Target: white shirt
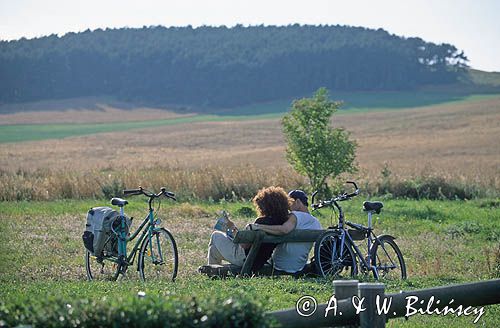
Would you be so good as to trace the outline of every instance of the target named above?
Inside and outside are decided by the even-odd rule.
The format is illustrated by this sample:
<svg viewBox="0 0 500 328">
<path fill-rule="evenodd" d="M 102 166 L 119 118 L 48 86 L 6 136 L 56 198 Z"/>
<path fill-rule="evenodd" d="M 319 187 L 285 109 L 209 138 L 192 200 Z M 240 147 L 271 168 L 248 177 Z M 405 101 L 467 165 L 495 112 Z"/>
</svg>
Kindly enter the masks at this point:
<svg viewBox="0 0 500 328">
<path fill-rule="evenodd" d="M 307 262 L 310 250 L 313 244 L 312 242 L 301 242 L 299 243 L 291 242 L 289 243 L 283 243 L 277 245 L 273 253 L 274 268 L 283 271 L 291 273 L 297 272 L 303 269 Z M 304 230 L 321 230 L 322 228 L 320 223 L 317 218 L 306 212 L 292 211 L 297 220 L 295 229 Z"/>
</svg>

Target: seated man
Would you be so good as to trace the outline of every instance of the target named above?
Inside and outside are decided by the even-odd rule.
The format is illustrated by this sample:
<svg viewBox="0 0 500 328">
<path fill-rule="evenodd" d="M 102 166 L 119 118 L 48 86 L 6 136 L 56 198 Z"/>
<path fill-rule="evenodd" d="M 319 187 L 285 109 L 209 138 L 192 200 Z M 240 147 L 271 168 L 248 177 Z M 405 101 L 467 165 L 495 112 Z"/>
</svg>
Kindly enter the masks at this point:
<svg viewBox="0 0 500 328">
<path fill-rule="evenodd" d="M 276 225 L 281 225 L 288 219 L 289 199 L 285 191 L 279 187 L 269 187 L 261 189 L 253 199 L 259 217 L 255 221 L 259 226 Z M 224 259 L 233 265 L 242 266 L 249 251 L 251 245 L 241 245 L 233 243 L 232 239 L 222 232 L 218 231 L 214 231 L 211 236 L 208 251 L 208 265 L 221 264 Z M 261 246 L 253 265 L 252 272 L 258 272 L 271 256 L 276 244 L 268 243 L 263 243 Z M 233 234 L 237 229 L 233 222 L 229 220 L 229 225 L 233 230 Z"/>
<path fill-rule="evenodd" d="M 268 233 L 276 235 L 283 235 L 288 233 L 295 229 L 321 230 L 322 228 L 318 219 L 311 215 L 308 210 L 308 198 L 304 191 L 298 190 L 293 190 L 288 194 L 292 201 L 291 208 L 291 212 L 287 221 L 281 225 L 266 226 L 259 224 L 252 224 L 253 230 L 262 230 Z M 300 243 L 284 243 L 280 244 L 275 248 L 273 256 L 274 268 L 278 270 L 290 273 L 295 273 L 303 270 L 307 263 L 309 253 L 313 243 L 311 242 L 304 242 Z"/>
</svg>

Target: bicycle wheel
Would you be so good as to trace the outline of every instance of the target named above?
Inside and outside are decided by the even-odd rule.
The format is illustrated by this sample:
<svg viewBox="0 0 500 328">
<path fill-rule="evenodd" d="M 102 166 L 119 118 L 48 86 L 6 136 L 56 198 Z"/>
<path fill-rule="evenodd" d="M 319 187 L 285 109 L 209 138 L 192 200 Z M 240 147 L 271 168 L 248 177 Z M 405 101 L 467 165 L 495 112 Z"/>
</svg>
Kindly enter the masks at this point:
<svg viewBox="0 0 500 328">
<path fill-rule="evenodd" d="M 87 249 L 86 251 L 85 262 L 87 277 L 89 281 L 95 280 L 104 281 L 115 281 L 118 277 L 120 271 L 120 267 L 117 263 L 103 259 L 99 259 L 91 254 Z"/>
<path fill-rule="evenodd" d="M 372 264 L 376 266 L 380 278 L 387 279 L 405 279 L 407 278 L 405 262 L 402 253 L 392 237 L 388 236 L 382 236 L 375 241 L 375 242 L 372 254 Z"/>
<path fill-rule="evenodd" d="M 351 276 L 351 277 L 357 274 L 357 264 L 354 252 L 349 244 L 345 243 L 342 252 L 341 249 L 341 241 L 337 232 L 331 231 L 327 231 L 319 237 L 315 244 L 314 254 L 315 258 L 315 264 L 317 272 L 323 277 L 333 279 Z"/>
<path fill-rule="evenodd" d="M 161 229 L 154 231 L 151 240 L 147 236 L 142 243 L 139 255 L 139 271 L 142 281 L 158 279 L 168 279 L 174 281 L 176 277 L 178 268 L 178 256 L 177 247 L 174 238 L 168 230 L 161 228 Z M 152 242 L 150 247 L 150 240 Z"/>
</svg>

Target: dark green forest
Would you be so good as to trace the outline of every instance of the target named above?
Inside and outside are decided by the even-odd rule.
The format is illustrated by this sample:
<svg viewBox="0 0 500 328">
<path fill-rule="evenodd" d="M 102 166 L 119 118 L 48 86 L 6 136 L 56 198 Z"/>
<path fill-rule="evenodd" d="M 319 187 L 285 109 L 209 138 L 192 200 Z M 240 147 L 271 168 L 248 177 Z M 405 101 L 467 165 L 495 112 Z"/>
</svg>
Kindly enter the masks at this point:
<svg viewBox="0 0 500 328">
<path fill-rule="evenodd" d="M 232 28 L 222 27 L 155 27 L 88 30 L 80 33 L 69 33 L 61 37 L 54 35 L 28 40 L 0 41 L 0 103 L 4 103 L 91 96 L 111 96 L 121 100 L 195 107 L 227 107 L 301 96 L 323 86 L 335 91 L 410 90 L 427 84 L 447 84 L 456 81 L 467 67 L 467 57 L 452 45 L 430 43 L 418 38 L 405 38 L 390 34 L 386 31 L 344 26 L 256 26 L 246 27 L 238 25 Z"/>
</svg>

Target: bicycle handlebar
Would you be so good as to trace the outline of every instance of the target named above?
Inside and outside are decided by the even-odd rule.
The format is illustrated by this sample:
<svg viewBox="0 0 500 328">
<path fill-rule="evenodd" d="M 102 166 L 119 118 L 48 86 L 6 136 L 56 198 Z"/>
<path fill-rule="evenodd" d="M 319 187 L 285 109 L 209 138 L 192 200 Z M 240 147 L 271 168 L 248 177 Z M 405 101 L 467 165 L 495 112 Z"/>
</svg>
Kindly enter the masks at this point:
<svg viewBox="0 0 500 328">
<path fill-rule="evenodd" d="M 352 193 L 343 193 L 334 197 L 329 200 L 325 201 L 322 200 L 315 204 L 314 202 L 314 198 L 318 192 L 319 191 L 315 191 L 312 196 L 312 200 L 313 204 L 311 206 L 313 210 L 319 209 L 326 206 L 331 206 L 336 204 L 336 202 L 343 201 L 347 200 L 358 195 L 360 191 L 357 185 L 354 181 L 347 181 L 345 182 L 351 184 L 355 187 L 355 191 Z"/>
<path fill-rule="evenodd" d="M 128 190 L 123 190 L 123 194 L 126 195 L 138 195 L 143 193 L 142 190 L 143 189 L 126 189 Z"/>
<path fill-rule="evenodd" d="M 176 200 L 175 195 L 173 192 L 167 191 L 165 187 L 162 187 L 160 192 L 156 194 L 152 192 L 148 192 L 148 191 L 139 186 L 139 189 L 129 189 L 123 190 L 123 194 L 126 195 L 144 195 L 150 198 L 157 198 L 163 195 L 166 197 L 171 199 L 175 201 Z"/>
</svg>

